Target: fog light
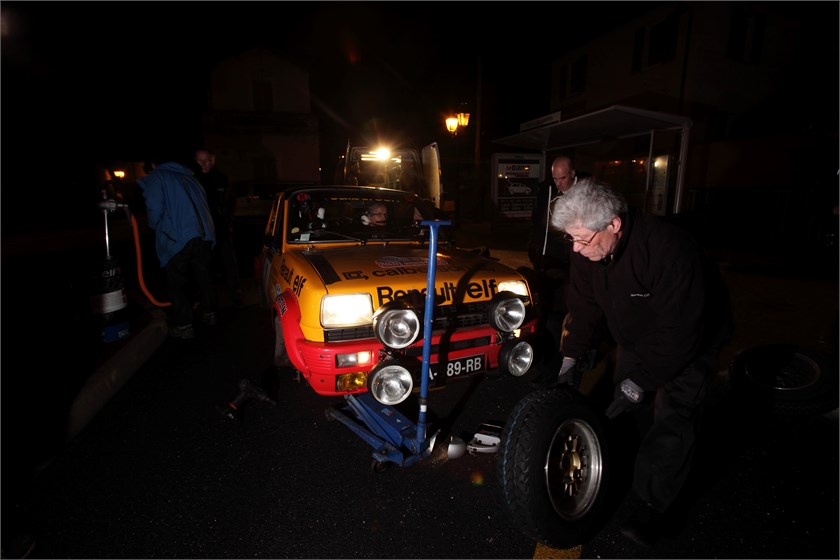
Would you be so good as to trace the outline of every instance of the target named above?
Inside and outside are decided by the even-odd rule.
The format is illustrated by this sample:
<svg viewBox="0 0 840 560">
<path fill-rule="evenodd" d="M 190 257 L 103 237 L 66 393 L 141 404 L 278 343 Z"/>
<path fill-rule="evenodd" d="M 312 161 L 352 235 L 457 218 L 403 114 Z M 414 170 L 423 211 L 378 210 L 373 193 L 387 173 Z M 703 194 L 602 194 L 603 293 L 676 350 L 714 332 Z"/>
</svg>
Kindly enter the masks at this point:
<svg viewBox="0 0 840 560">
<path fill-rule="evenodd" d="M 499 359 L 499 368 L 513 376 L 519 377 L 525 374 L 530 368 L 533 362 L 534 355 L 533 348 L 529 342 L 517 339 L 510 339 L 504 343 L 500 350 Z"/>
<path fill-rule="evenodd" d="M 367 378 L 367 374 L 363 372 L 354 372 L 352 373 L 336 375 L 336 391 L 343 392 L 357 390 L 366 386 Z"/>
<path fill-rule="evenodd" d="M 362 352 L 347 354 L 338 354 L 336 357 L 336 367 L 350 367 L 359 365 L 370 364 L 372 355 L 370 351 L 364 351 Z"/>
<path fill-rule="evenodd" d="M 505 332 L 511 332 L 519 328 L 525 320 L 526 310 L 525 305 L 521 299 L 512 292 L 499 292 L 491 301 L 488 311 L 488 320 L 491 325 L 498 330 Z"/>
<path fill-rule="evenodd" d="M 372 396 L 379 402 L 386 405 L 394 405 L 404 401 L 409 396 L 413 389 L 413 379 L 411 373 L 406 367 L 394 361 L 385 361 L 377 365 L 369 374 L 368 389 Z"/>
<path fill-rule="evenodd" d="M 414 309 L 403 300 L 395 300 L 377 310 L 373 317 L 373 327 L 376 338 L 384 345 L 393 349 L 403 349 L 416 341 L 420 333 L 422 326 L 420 319 Z"/>
</svg>

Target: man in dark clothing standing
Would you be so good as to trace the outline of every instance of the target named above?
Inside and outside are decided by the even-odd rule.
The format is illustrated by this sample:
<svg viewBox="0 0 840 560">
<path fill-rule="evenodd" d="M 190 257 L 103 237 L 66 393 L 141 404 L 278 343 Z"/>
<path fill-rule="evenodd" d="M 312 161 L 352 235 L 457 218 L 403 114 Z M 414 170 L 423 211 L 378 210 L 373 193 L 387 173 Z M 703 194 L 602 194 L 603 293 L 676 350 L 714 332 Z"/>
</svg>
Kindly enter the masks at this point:
<svg viewBox="0 0 840 560">
<path fill-rule="evenodd" d="M 216 234 L 216 247 L 214 253 L 220 264 L 225 285 L 233 305 L 239 308 L 243 305 L 238 264 L 235 248 L 233 233 L 233 222 L 236 200 L 226 175 L 215 167 L 215 154 L 208 149 L 203 148 L 195 151 L 195 160 L 199 168 L 195 175 L 204 188 L 214 222 Z"/>
<path fill-rule="evenodd" d="M 166 271 L 169 292 L 172 302 L 170 336 L 185 339 L 195 338 L 193 326 L 193 299 L 188 293 L 188 286 L 191 279 L 197 282 L 202 310 L 202 321 L 209 326 L 216 323 L 216 299 L 210 271 L 211 250 L 215 242 L 214 226 L 204 190 L 195 178 L 191 170 L 179 163 L 171 161 L 164 163 L 150 162 L 146 169 L 148 174 L 137 181 L 143 191 L 147 210 L 148 224 L 155 232 L 156 252 L 161 265 Z"/>
<path fill-rule="evenodd" d="M 685 230 L 658 218 L 628 207 L 623 197 L 608 186 L 593 179 L 583 179 L 565 195 L 552 202 L 550 227 L 569 236 L 572 249 L 568 303 L 569 316 L 561 344 L 564 358 L 559 380 L 578 385 L 574 362 L 585 354 L 598 322 L 604 317 L 616 345 L 613 401 L 605 412 L 612 419 L 631 409 L 653 410 L 653 422 L 641 440 L 635 463 L 633 489 L 641 504 L 621 529 L 624 535 L 642 545 L 652 545 L 663 532 L 665 515 L 684 486 L 694 451 L 701 407 L 716 369 L 719 352 L 732 334 L 731 313 L 728 294 L 716 265 L 707 262 L 696 241 Z"/>
<path fill-rule="evenodd" d="M 563 321 L 566 314 L 566 295 L 568 284 L 570 247 L 563 239 L 562 232 L 553 232 L 549 226 L 549 211 L 551 201 L 567 192 L 576 183 L 576 173 L 572 160 L 567 156 L 559 156 L 553 160 L 551 167 L 551 179 L 539 185 L 532 216 L 532 228 L 529 243 L 529 258 L 535 271 L 540 313 L 541 351 L 543 358 L 537 369 L 536 382 L 541 383 L 554 381 L 560 366 L 559 346 L 563 328 Z"/>
</svg>

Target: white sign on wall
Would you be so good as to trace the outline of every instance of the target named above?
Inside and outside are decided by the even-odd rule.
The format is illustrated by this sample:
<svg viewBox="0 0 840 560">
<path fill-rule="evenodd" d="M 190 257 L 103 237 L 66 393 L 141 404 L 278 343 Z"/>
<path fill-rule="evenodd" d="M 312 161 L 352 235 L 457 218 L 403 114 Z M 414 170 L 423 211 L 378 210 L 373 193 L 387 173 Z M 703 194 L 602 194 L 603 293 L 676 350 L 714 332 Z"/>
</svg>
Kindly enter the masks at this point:
<svg viewBox="0 0 840 560">
<path fill-rule="evenodd" d="M 544 167 L 544 156 L 540 154 L 493 154 L 492 159 L 492 194 L 495 212 L 498 218 L 517 221 L 530 219 Z"/>
</svg>

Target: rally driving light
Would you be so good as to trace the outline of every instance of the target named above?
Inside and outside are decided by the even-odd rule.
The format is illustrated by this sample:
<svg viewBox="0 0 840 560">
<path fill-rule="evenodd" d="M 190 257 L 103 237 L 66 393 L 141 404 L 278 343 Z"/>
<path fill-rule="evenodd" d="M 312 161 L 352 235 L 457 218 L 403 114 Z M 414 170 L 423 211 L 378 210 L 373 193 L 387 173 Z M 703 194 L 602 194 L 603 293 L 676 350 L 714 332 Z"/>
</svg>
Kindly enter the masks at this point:
<svg viewBox="0 0 840 560">
<path fill-rule="evenodd" d="M 524 303 L 517 295 L 509 291 L 504 291 L 496 294 L 491 301 L 488 311 L 488 322 L 496 329 L 503 332 L 511 332 L 519 328 L 525 320 L 526 310 Z"/>
<path fill-rule="evenodd" d="M 385 405 L 395 405 L 404 401 L 411 393 L 413 389 L 413 380 L 410 370 L 394 360 L 385 360 L 373 368 L 368 376 L 368 389 L 370 394 L 379 402 Z"/>
<path fill-rule="evenodd" d="M 500 350 L 499 357 L 499 367 L 504 371 L 515 377 L 519 377 L 527 373 L 533 363 L 534 355 L 534 350 L 530 343 L 524 340 L 514 338 L 506 340 Z"/>
<path fill-rule="evenodd" d="M 366 293 L 354 294 L 326 295 L 322 298 L 320 316 L 321 323 L 324 328 L 342 328 L 370 324 L 372 316 L 372 303 L 371 296 Z"/>
<path fill-rule="evenodd" d="M 414 343 L 420 335 L 422 324 L 420 319 L 414 309 L 404 300 L 395 300 L 381 307 L 373 316 L 373 327 L 375 338 L 384 345 L 393 349 L 403 349 Z"/>
</svg>

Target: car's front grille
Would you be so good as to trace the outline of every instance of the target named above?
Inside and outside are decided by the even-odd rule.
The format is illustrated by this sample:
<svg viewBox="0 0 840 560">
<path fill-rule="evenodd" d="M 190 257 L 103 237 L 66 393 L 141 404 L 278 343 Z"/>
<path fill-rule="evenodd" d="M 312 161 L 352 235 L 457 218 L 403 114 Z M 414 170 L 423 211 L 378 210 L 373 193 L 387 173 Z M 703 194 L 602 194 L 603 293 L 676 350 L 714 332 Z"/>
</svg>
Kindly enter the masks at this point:
<svg viewBox="0 0 840 560">
<path fill-rule="evenodd" d="M 456 305 L 443 306 L 436 308 L 433 323 L 433 329 L 438 330 L 450 329 L 454 326 L 456 329 L 480 326 L 487 324 L 487 311 L 490 301 L 467 303 Z"/>
<path fill-rule="evenodd" d="M 483 301 L 436 307 L 433 323 L 433 330 L 462 329 L 487 325 L 487 311 L 490 301 Z M 370 338 L 374 337 L 372 326 L 337 329 L 324 329 L 325 342 L 338 342 Z"/>
<path fill-rule="evenodd" d="M 371 325 L 357 327 L 334 329 L 325 329 L 324 332 L 325 342 L 339 342 L 363 339 L 372 338 L 374 337 L 373 330 Z"/>
</svg>

